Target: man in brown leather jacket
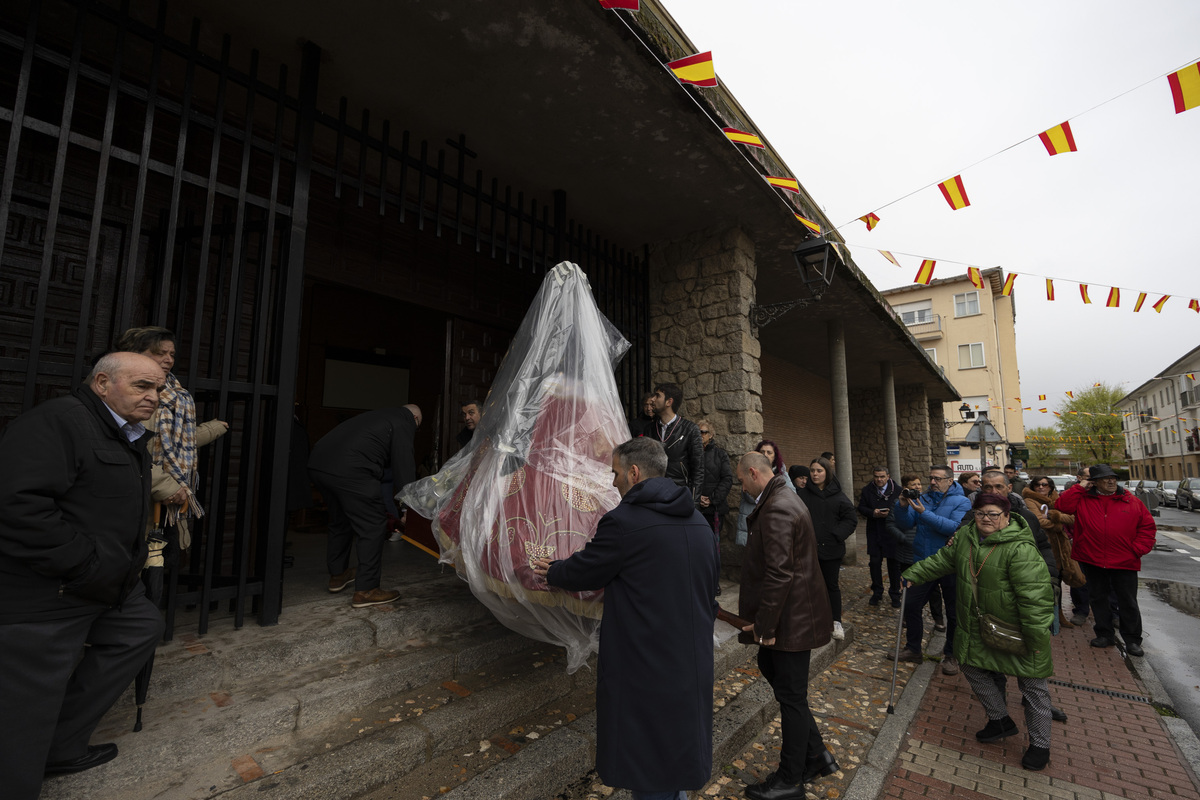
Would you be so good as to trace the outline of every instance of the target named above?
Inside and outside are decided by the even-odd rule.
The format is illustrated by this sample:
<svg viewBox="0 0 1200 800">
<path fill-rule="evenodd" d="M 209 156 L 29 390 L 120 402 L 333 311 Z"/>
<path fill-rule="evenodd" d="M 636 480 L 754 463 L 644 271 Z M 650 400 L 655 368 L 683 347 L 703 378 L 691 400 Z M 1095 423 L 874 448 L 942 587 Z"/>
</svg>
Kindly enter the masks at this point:
<svg viewBox="0 0 1200 800">
<path fill-rule="evenodd" d="M 782 749 L 779 770 L 762 782 L 746 788 L 746 795 L 754 800 L 800 800 L 806 796 L 804 784 L 839 768 L 832 754 L 827 750 L 807 703 L 810 652 L 831 640 L 832 614 L 818 564 L 816 539 L 808 511 L 795 492 L 788 489 L 786 475 L 774 476 L 769 460 L 759 452 L 749 452 L 740 459 L 737 473 L 744 490 L 757 499 L 754 510 L 748 517 L 748 536 L 739 597 L 739 616 L 754 622 L 739 636 L 740 642 L 759 645 L 758 663 L 781 707 Z"/>
</svg>

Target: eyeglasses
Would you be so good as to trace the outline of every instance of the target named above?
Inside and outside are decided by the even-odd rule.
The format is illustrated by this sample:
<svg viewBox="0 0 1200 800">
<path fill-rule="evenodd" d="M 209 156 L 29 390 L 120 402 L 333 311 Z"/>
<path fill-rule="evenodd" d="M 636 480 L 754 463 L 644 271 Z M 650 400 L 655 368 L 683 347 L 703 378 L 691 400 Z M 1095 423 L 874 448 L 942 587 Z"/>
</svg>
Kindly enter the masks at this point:
<svg viewBox="0 0 1200 800">
<path fill-rule="evenodd" d="M 1036 484 L 1035 483 L 1035 488 L 1039 488 L 1044 487 L 1048 488 L 1051 487 L 1051 484 L 1047 482 L 1041 482 Z"/>
<path fill-rule="evenodd" d="M 950 477 L 929 476 L 928 480 L 930 483 L 934 483 L 951 480 Z"/>
<path fill-rule="evenodd" d="M 698 431 L 702 436 L 711 435 L 714 433 L 710 430 L 706 430 L 702 429 Z"/>
<path fill-rule="evenodd" d="M 996 520 L 1003 516 L 1003 512 L 990 512 L 979 510 L 974 510 L 974 516 L 978 519 L 983 519 Z"/>
</svg>

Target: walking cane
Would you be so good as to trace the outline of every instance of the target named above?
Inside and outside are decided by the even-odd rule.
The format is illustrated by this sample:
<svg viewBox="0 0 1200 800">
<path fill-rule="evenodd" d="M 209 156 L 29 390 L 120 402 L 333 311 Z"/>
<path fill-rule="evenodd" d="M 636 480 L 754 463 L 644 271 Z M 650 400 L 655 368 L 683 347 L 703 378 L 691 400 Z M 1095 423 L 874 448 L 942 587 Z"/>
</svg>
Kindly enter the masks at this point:
<svg viewBox="0 0 1200 800">
<path fill-rule="evenodd" d="M 906 594 L 908 586 L 907 581 L 902 581 L 902 591 L 900 608 L 898 613 L 897 632 L 895 649 L 893 661 L 893 670 L 891 686 L 891 691 L 887 708 L 887 714 L 894 714 L 894 707 L 893 703 L 896 685 L 898 666 L 898 661 L 902 631 L 903 618 L 906 601 Z"/>
</svg>

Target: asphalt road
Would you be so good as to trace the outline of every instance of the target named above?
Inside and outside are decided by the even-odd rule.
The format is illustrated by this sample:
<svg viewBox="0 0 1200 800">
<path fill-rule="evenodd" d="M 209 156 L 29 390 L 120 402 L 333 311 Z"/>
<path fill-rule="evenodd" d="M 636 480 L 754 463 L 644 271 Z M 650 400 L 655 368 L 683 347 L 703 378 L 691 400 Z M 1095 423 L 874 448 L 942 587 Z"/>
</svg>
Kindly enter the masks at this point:
<svg viewBox="0 0 1200 800">
<path fill-rule="evenodd" d="M 1196 734 L 1200 737 L 1200 531 L 1200 512 L 1187 512 L 1163 507 L 1156 521 L 1160 526 L 1156 549 L 1142 559 L 1141 584 L 1139 603 L 1142 613 L 1146 656 L 1171 697 L 1175 709 L 1188 723 Z M 1165 526 L 1187 530 L 1167 530 Z"/>
</svg>

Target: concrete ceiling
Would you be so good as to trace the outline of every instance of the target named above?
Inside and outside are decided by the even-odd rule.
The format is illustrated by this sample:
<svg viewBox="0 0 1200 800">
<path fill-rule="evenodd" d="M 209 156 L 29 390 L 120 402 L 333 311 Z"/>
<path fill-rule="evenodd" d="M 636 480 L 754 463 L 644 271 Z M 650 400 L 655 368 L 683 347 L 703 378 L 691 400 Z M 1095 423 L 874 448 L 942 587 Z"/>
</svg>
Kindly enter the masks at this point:
<svg viewBox="0 0 1200 800">
<path fill-rule="evenodd" d="M 738 224 L 755 240 L 759 274 L 757 288 L 760 304 L 792 299 L 800 292 L 791 250 L 806 236 L 787 207 L 761 177 L 760 168 L 724 138 L 706 99 L 743 115 L 735 100 L 721 90 L 684 90 L 640 39 L 690 47 L 667 14 L 645 0 L 642 6 L 658 12 L 652 30 L 630 30 L 626 13 L 605 11 L 595 2 L 551 0 L 441 0 L 348 0 L 337 4 L 307 0 L 180 0 L 172 5 L 172 26 L 182 28 L 193 14 L 206 23 L 204 49 L 217 52 L 220 34 L 231 33 L 236 53 L 256 46 L 264 60 L 299 65 L 300 44 L 310 40 L 322 48 L 319 109 L 335 116 L 342 96 L 348 98 L 351 121 L 369 108 L 376 136 L 382 119 L 391 119 L 393 142 L 404 128 L 435 150 L 462 134 L 477 157 L 467 164 L 546 201 L 556 189 L 565 190 L 570 216 L 629 249 Z M 828 375 L 824 321 L 836 316 L 846 321 L 848 359 L 853 366 L 890 358 L 895 363 L 897 384 L 922 383 L 936 400 L 958 396 L 855 269 L 840 269 L 822 303 L 792 313 L 762 330 L 763 348 L 820 375 Z M 878 370 L 851 367 L 851 386 L 878 386 Z"/>
</svg>

